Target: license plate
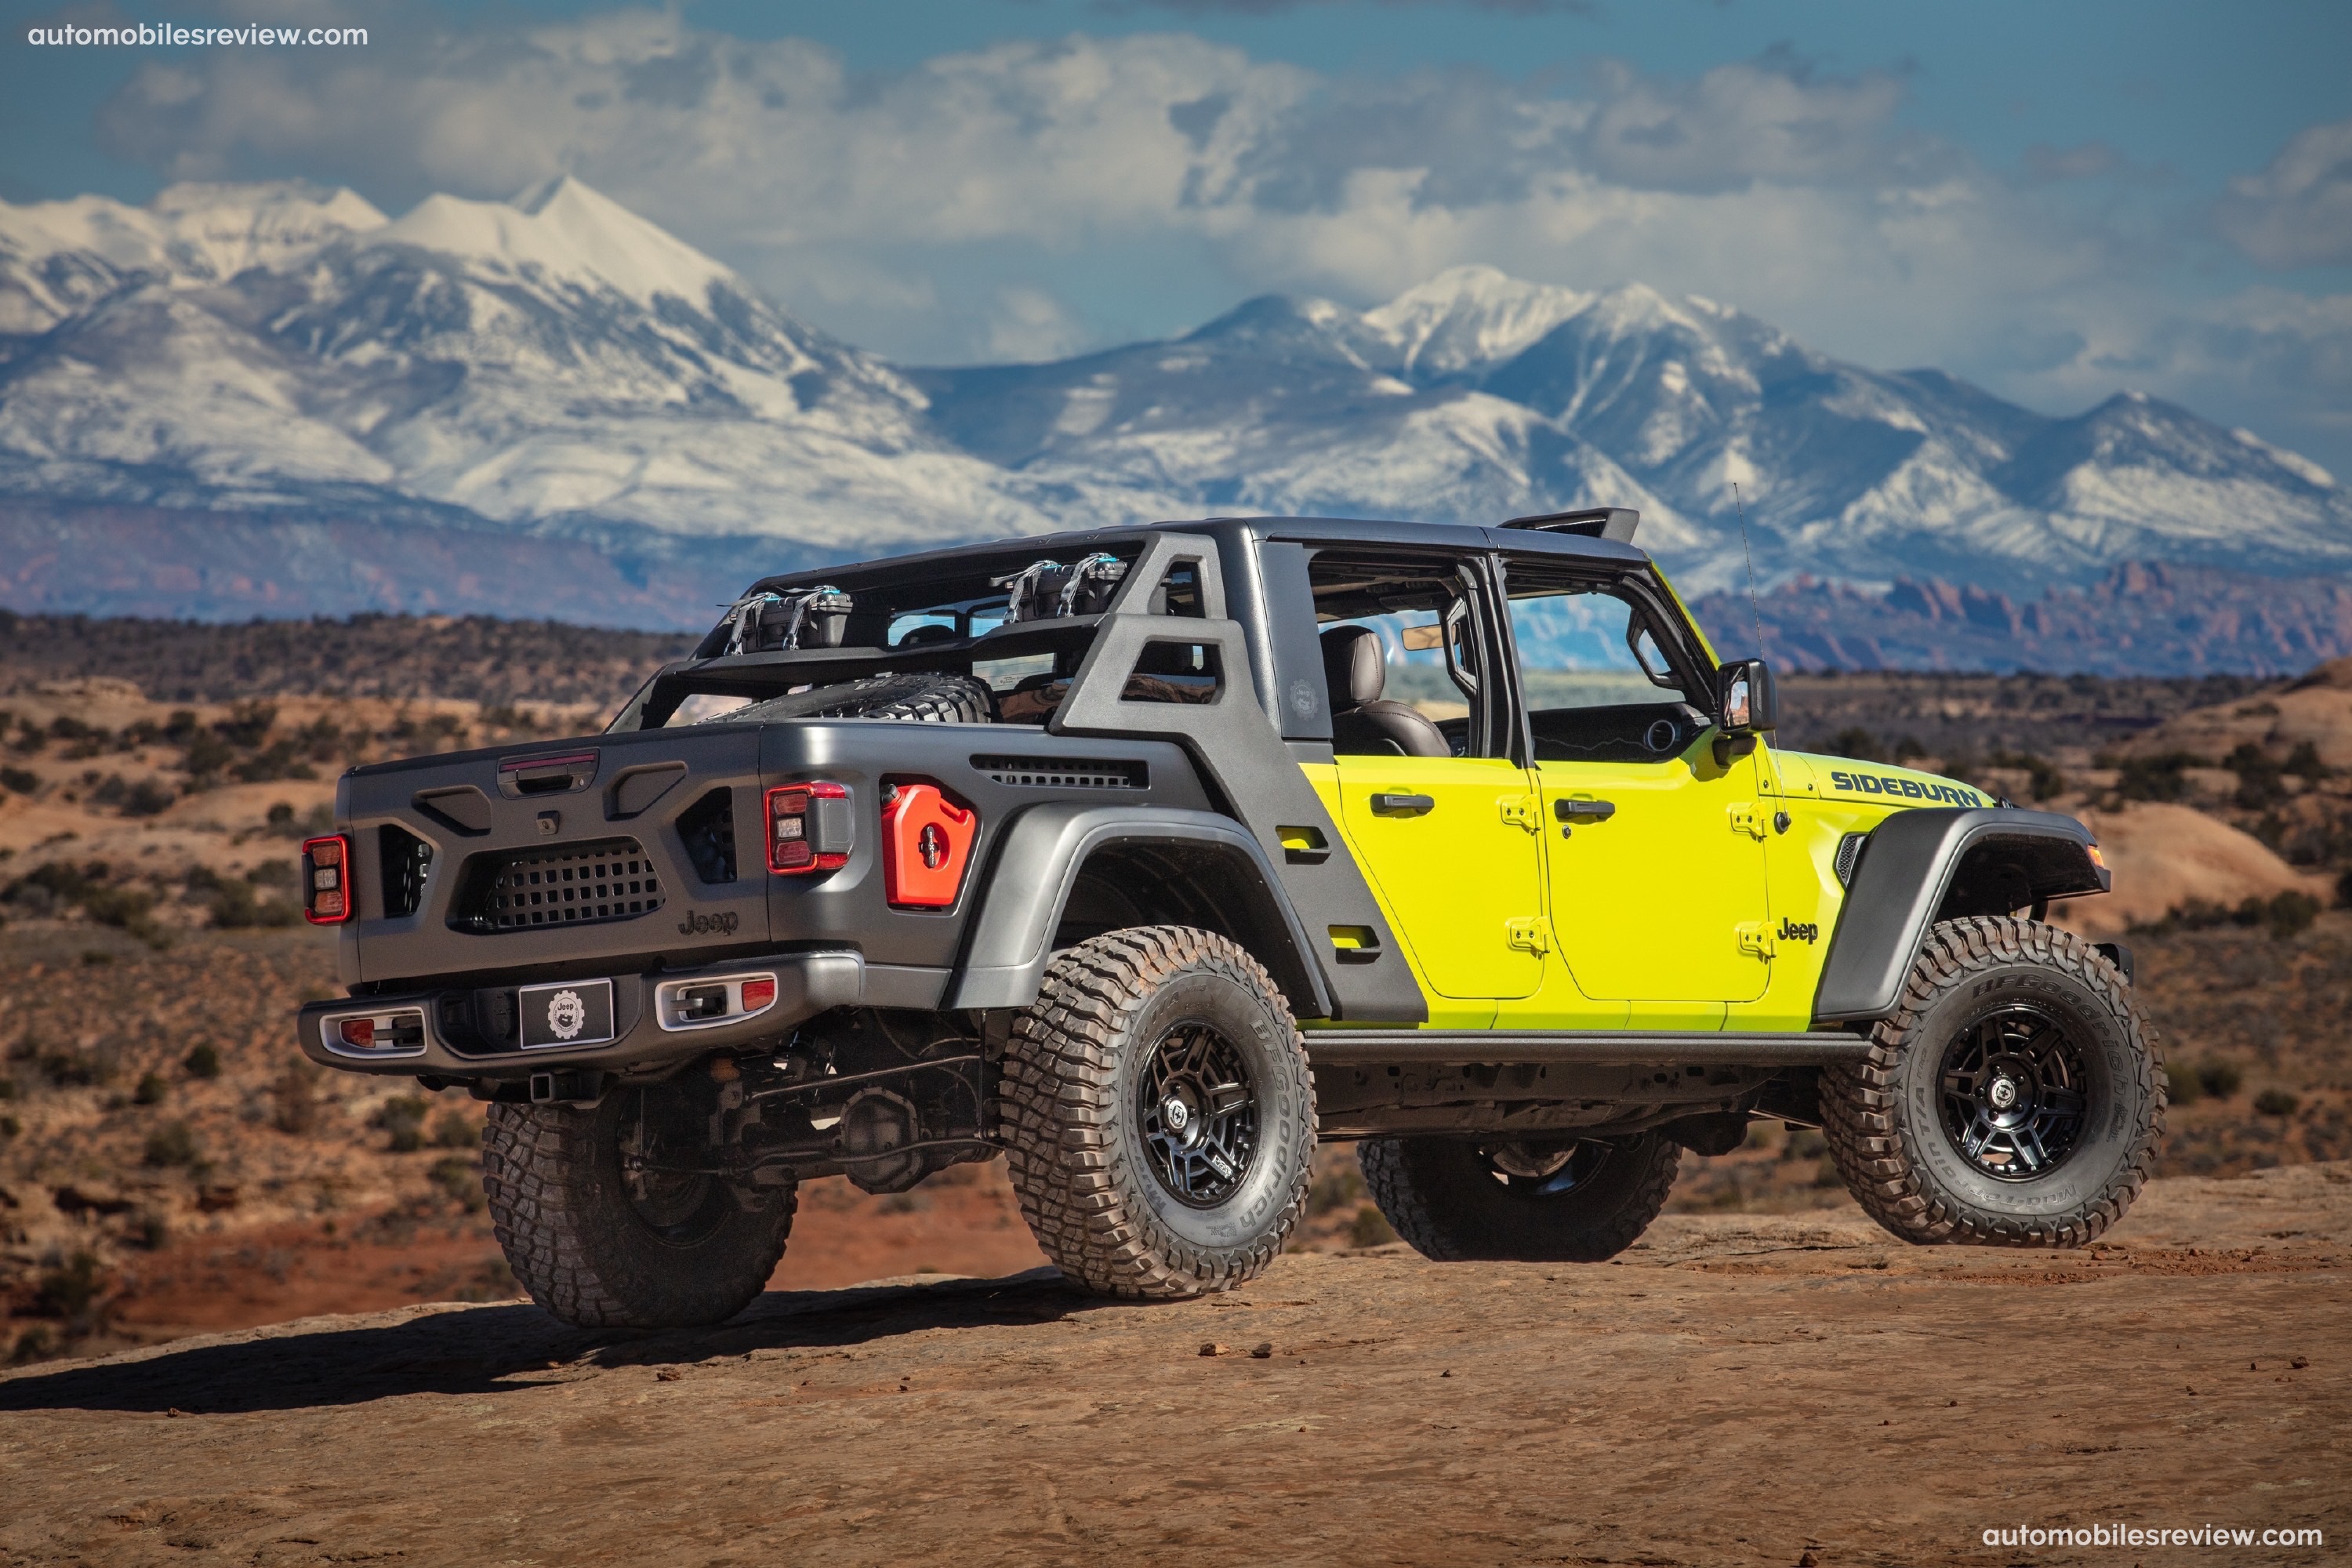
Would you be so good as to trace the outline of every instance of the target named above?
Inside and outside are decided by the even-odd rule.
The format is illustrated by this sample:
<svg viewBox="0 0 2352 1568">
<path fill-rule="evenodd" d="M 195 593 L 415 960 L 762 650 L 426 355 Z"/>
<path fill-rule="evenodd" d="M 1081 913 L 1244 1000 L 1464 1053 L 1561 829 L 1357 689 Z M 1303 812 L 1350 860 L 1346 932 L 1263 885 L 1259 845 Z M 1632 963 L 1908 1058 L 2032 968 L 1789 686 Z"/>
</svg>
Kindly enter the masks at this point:
<svg viewBox="0 0 2352 1568">
<path fill-rule="evenodd" d="M 516 994 L 523 1049 L 578 1047 L 610 1042 L 614 1037 L 612 982 L 603 979 L 521 987 Z"/>
</svg>

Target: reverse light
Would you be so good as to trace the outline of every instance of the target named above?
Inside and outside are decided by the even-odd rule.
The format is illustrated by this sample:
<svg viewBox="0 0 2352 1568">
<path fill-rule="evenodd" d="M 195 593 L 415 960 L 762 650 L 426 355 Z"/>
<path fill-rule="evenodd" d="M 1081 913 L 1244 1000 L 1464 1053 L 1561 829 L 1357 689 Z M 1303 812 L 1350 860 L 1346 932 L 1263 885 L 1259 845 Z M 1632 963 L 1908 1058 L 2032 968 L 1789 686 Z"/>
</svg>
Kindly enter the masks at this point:
<svg viewBox="0 0 2352 1568">
<path fill-rule="evenodd" d="M 306 840 L 301 847 L 305 918 L 312 924 L 340 924 L 349 921 L 352 914 L 350 842 L 346 836 L 337 835 Z"/>
<path fill-rule="evenodd" d="M 828 781 L 811 781 L 772 788 L 766 793 L 764 816 L 768 869 L 778 875 L 806 875 L 836 869 L 845 864 L 855 840 L 846 787 Z"/>
<path fill-rule="evenodd" d="M 977 814 L 930 784 L 901 783 L 888 789 L 882 816 L 886 897 L 893 906 L 938 909 L 954 904 L 977 832 Z"/>
</svg>

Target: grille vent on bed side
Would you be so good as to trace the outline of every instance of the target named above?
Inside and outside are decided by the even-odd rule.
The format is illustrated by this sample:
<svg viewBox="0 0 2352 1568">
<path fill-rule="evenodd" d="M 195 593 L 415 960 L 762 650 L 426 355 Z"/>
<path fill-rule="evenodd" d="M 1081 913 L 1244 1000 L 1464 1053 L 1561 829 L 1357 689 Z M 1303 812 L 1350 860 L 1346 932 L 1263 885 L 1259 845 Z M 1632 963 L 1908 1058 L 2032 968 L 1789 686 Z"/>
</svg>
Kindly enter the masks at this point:
<svg viewBox="0 0 2352 1568">
<path fill-rule="evenodd" d="M 469 864 L 466 886 L 450 922 L 459 929 L 488 933 L 626 920 L 659 910 L 664 900 L 653 865 L 635 838 L 619 837 L 545 849 L 477 856 Z"/>
<path fill-rule="evenodd" d="M 1148 765 L 1139 761 L 978 755 L 971 758 L 973 767 L 998 784 L 1011 786 L 1117 790 L 1137 790 L 1149 788 Z"/>
<path fill-rule="evenodd" d="M 378 829 L 380 868 L 385 917 L 403 918 L 414 915 L 419 909 L 433 856 L 432 845 L 396 824 L 385 824 Z"/>
</svg>

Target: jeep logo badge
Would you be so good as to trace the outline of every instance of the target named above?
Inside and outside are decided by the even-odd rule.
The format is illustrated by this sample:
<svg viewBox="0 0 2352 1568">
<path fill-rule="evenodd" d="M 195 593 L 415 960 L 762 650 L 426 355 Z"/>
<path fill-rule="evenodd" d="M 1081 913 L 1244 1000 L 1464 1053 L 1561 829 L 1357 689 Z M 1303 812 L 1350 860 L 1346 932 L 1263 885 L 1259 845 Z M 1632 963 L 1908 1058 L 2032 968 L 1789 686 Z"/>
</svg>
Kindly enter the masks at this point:
<svg viewBox="0 0 2352 1568">
<path fill-rule="evenodd" d="M 738 930 L 739 916 L 733 912 L 705 914 L 688 911 L 677 929 L 681 935 L 723 934 L 731 935 Z"/>
</svg>

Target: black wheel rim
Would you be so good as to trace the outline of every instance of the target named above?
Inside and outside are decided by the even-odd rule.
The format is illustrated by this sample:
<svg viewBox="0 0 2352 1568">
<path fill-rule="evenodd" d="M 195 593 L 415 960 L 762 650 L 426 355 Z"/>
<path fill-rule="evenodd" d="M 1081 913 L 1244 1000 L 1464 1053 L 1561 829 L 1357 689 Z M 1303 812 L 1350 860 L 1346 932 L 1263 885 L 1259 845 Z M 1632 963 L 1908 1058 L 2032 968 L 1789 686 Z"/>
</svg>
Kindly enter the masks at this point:
<svg viewBox="0 0 2352 1568">
<path fill-rule="evenodd" d="M 1247 1177 L 1259 1142 L 1256 1089 L 1246 1058 L 1230 1039 L 1206 1022 L 1188 1021 L 1168 1029 L 1146 1056 L 1137 1089 L 1138 1121 L 1154 1174 L 1162 1187 L 1181 1204 L 1193 1208 L 1214 1208 L 1233 1196 Z"/>
<path fill-rule="evenodd" d="M 2023 1182 L 2040 1179 L 2061 1166 L 2082 1142 L 2088 1103 L 2088 1057 L 2078 1036 L 2063 1019 L 2035 1005 L 2011 1005 L 1980 1017 L 1959 1031 L 1946 1047 L 1939 1075 L 1944 1130 L 1953 1148 L 1976 1170 L 1999 1181 Z"/>
<path fill-rule="evenodd" d="M 669 1103 L 675 1097 L 640 1089 L 620 1128 L 618 1152 L 622 1184 L 637 1223 L 664 1241 L 685 1247 L 704 1240 L 724 1223 L 733 1201 L 719 1181 L 707 1173 L 684 1168 L 699 1154 L 690 1106 Z"/>
<path fill-rule="evenodd" d="M 1488 1176 L 1517 1195 L 1542 1198 L 1559 1196 L 1586 1188 L 1612 1159 L 1616 1150 L 1611 1142 L 1596 1139 L 1579 1139 L 1564 1143 L 1503 1142 L 1483 1145 L 1478 1150 Z"/>
</svg>

